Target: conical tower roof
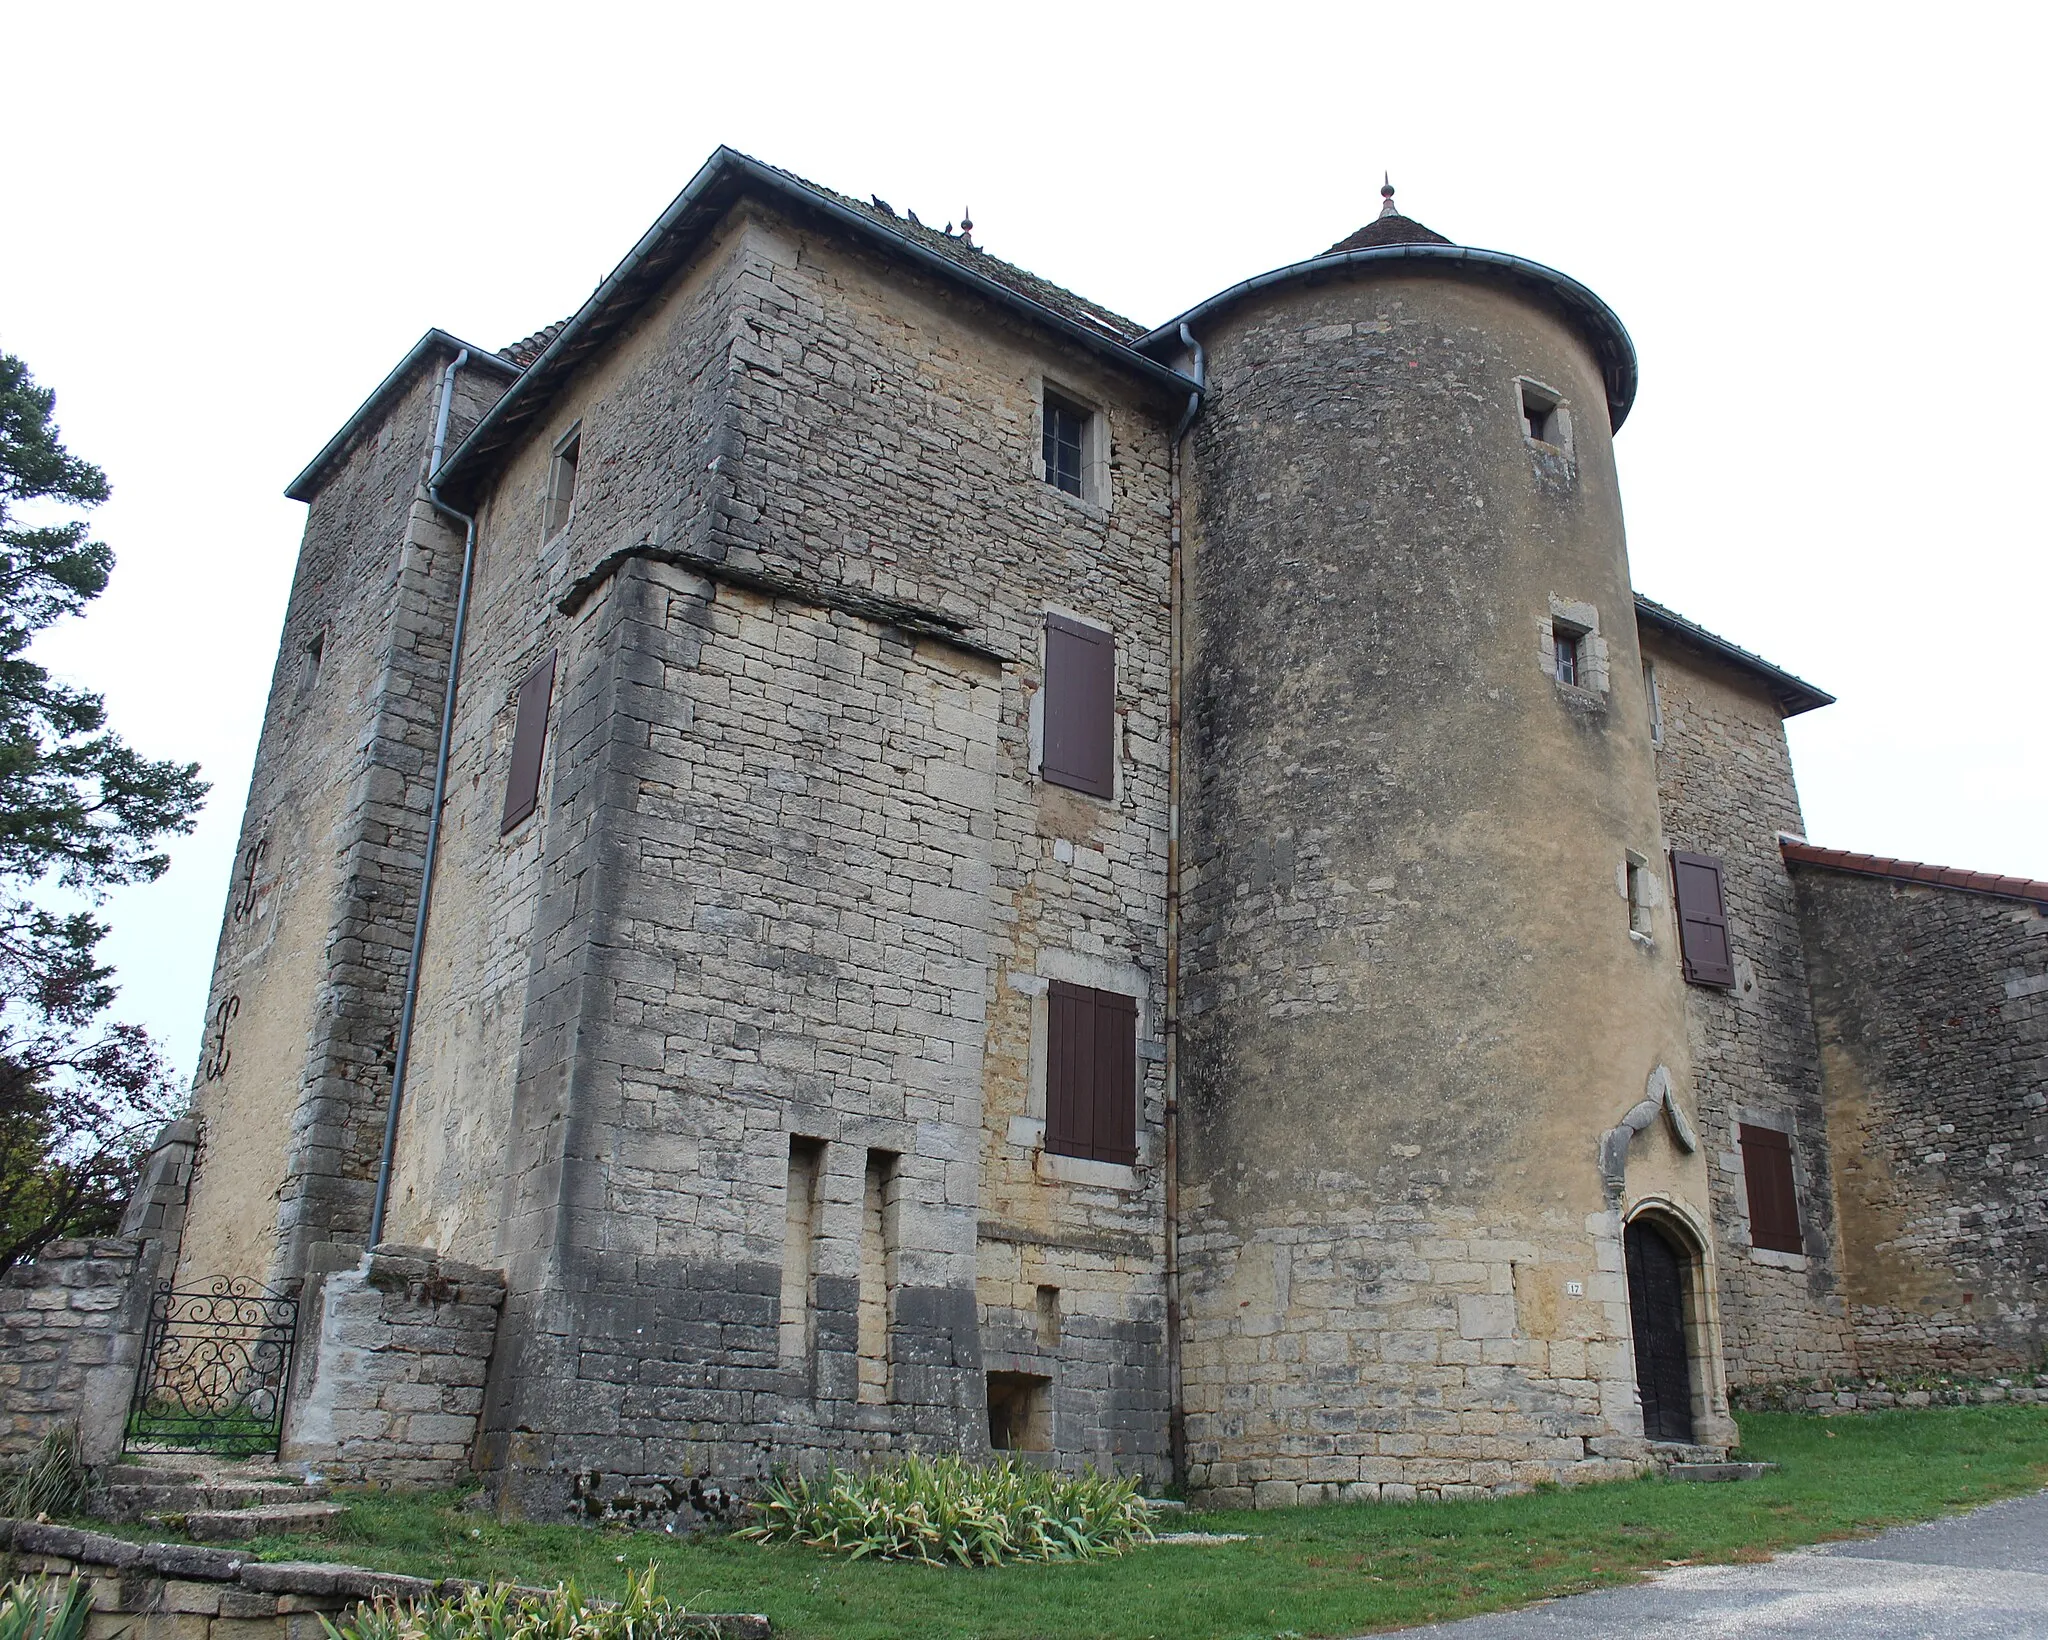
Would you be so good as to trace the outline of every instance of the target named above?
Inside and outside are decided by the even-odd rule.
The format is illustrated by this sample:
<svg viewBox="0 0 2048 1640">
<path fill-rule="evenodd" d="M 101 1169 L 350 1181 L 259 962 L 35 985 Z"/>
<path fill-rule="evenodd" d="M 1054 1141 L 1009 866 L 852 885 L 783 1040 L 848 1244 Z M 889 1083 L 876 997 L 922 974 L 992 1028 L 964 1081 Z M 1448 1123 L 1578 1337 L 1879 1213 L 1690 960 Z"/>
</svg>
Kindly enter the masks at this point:
<svg viewBox="0 0 2048 1640">
<path fill-rule="evenodd" d="M 1323 255 L 1331 255 L 1392 244 L 1452 244 L 1446 237 L 1399 213 L 1394 204 L 1394 188 L 1389 179 L 1382 186 L 1383 206 L 1378 216 L 1371 222 L 1329 248 Z"/>
</svg>

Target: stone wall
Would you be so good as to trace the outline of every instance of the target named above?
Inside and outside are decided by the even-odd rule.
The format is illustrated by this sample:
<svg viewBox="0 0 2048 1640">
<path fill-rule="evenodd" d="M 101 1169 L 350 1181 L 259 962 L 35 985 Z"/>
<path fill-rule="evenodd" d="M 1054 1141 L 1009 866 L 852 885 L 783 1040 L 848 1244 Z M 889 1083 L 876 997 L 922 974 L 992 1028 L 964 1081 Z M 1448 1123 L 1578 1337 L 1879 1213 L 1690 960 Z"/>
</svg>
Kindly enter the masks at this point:
<svg viewBox="0 0 2048 1640">
<path fill-rule="evenodd" d="M 467 1473 L 505 1288 L 500 1274 L 439 1257 L 433 1250 L 385 1244 L 373 1249 L 354 1270 L 332 1272 L 317 1282 L 301 1318 L 299 1354 L 289 1398 L 281 1458 L 316 1468 L 331 1482 L 445 1488 Z"/>
<path fill-rule="evenodd" d="M 1840 1288 L 1830 1147 L 1795 896 L 1778 847 L 1778 833 L 1804 830 L 1781 713 L 1763 686 L 1657 629 L 1647 628 L 1643 647 L 1655 670 L 1663 724 L 1657 762 L 1664 830 L 1670 846 L 1720 858 L 1737 985 L 1728 990 L 1687 986 L 1687 1012 L 1702 1137 L 1712 1185 L 1724 1343 L 1731 1385 L 1812 1376 L 1854 1366 Z M 1804 1253 L 1790 1254 L 1753 1247 L 1738 1129 L 1744 1122 L 1784 1131 L 1792 1141 Z M 1668 883 L 1667 858 L 1651 868 Z"/>
<path fill-rule="evenodd" d="M 1872 1372 L 1955 1372 L 1987 1375 L 2039 1367 L 2048 1351 L 2048 907 L 2014 899 L 1794 863 L 1793 874 L 1814 998 L 1830 1130 L 1834 1136 L 1845 1284 L 1860 1360 Z"/>
<path fill-rule="evenodd" d="M 59 1425 L 76 1422 L 87 1462 L 104 1463 L 118 1454 L 135 1377 L 150 1295 L 149 1282 L 136 1279 L 144 1244 L 130 1239 L 59 1240 L 48 1244 L 34 1261 L 15 1265 L 0 1278 L 0 1459 L 26 1454 Z"/>
<path fill-rule="evenodd" d="M 81 1577 L 88 1585 L 91 1605 L 83 1640 L 325 1640 L 324 1619 L 335 1620 L 362 1603 L 381 1600 L 407 1602 L 458 1598 L 477 1585 L 458 1579 L 431 1580 L 337 1564 L 262 1561 L 237 1552 L 170 1543 L 140 1543 L 78 1528 L 0 1518 L 0 1550 L 7 1576 Z M 759 1615 L 705 1614 L 676 1640 L 768 1640 L 771 1625 Z"/>
</svg>

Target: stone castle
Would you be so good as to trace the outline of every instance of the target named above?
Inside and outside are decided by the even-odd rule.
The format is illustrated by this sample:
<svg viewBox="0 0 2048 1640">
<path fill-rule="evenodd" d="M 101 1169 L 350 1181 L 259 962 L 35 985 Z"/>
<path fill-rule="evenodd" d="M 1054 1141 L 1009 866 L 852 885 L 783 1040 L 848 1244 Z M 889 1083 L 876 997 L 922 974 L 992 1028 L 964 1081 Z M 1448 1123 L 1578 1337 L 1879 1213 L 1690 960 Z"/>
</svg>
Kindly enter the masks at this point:
<svg viewBox="0 0 2048 1640">
<path fill-rule="evenodd" d="M 303 1297 L 283 1449 L 342 1475 L 424 1481 L 479 1468 L 508 1513 L 701 1514 L 772 1469 L 906 1449 L 1017 1450 L 1137 1472 L 1228 1505 L 1448 1494 L 1615 1474 L 1728 1447 L 1730 1387 L 1833 1373 L 2026 1369 L 2048 1344 L 2048 885 L 1854 856 L 1805 843 L 1782 722 L 1830 696 L 1633 591 L 1611 446 L 1638 386 L 1629 335 L 1584 285 L 1517 256 L 1457 246 L 1393 209 L 1324 253 L 1244 281 L 1149 331 L 939 230 L 720 150 L 573 317 L 499 353 L 430 330 L 290 488 L 309 509 L 213 978 L 194 1125 L 172 1131 L 131 1220 L 178 1286 L 242 1275 Z"/>
</svg>

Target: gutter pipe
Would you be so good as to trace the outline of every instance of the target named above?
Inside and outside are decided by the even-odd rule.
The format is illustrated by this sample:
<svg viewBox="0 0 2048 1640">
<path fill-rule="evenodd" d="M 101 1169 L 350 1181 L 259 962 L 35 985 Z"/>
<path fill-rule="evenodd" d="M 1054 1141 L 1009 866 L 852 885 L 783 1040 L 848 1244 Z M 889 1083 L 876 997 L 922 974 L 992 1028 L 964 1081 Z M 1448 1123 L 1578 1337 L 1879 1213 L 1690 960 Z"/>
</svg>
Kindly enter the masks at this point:
<svg viewBox="0 0 2048 1640">
<path fill-rule="evenodd" d="M 1185 606 L 1182 536 L 1182 443 L 1206 396 L 1206 354 L 1187 322 L 1179 324 L 1179 338 L 1193 355 L 1193 390 L 1169 446 L 1170 502 L 1169 828 L 1166 897 L 1166 976 L 1164 1139 L 1166 1337 L 1169 1386 L 1169 1464 L 1174 1481 L 1185 1485 L 1187 1477 L 1184 1403 L 1182 1392 L 1181 1301 L 1178 1247 L 1179 1195 L 1178 1075 L 1180 887 L 1180 814 L 1182 779 L 1181 731 Z"/>
<path fill-rule="evenodd" d="M 439 830 L 445 797 L 469 598 L 472 585 L 477 528 L 475 517 L 444 502 L 433 479 L 442 464 L 457 374 L 473 355 L 465 346 L 445 369 L 440 395 L 429 474 L 428 503 L 435 511 L 464 525 L 464 548 L 454 620 L 422 870 L 395 1049 L 394 1065 L 367 1247 L 379 1246 L 384 1226 L 417 1005 L 423 950 L 438 853 Z"/>
</svg>

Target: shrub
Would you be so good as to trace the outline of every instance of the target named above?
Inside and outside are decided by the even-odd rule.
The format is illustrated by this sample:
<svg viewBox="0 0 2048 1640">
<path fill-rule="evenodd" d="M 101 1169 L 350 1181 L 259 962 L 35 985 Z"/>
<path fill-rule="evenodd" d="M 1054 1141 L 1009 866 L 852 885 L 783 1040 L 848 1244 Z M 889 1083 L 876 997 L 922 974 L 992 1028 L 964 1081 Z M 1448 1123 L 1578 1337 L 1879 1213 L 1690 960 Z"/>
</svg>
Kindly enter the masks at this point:
<svg viewBox="0 0 2048 1640">
<path fill-rule="evenodd" d="M 77 1424 L 64 1422 L 51 1430 L 21 1465 L 0 1476 L 0 1516 L 23 1519 L 76 1514 L 81 1510 L 91 1483 L 91 1472 L 84 1462 Z"/>
<path fill-rule="evenodd" d="M 763 1542 L 790 1541 L 856 1558 L 915 1560 L 929 1564 L 996 1565 L 1009 1561 L 1078 1560 L 1119 1553 L 1151 1537 L 1149 1504 L 1138 1494 L 1138 1482 L 1086 1471 L 1072 1476 L 1006 1459 L 980 1467 L 953 1456 L 928 1460 L 913 1456 L 891 1465 L 857 1473 L 834 1469 L 821 1478 L 779 1477 L 753 1509 L 764 1518 L 735 1535 Z"/>
<path fill-rule="evenodd" d="M 80 1640 L 90 1608 L 87 1587 L 74 1576 L 60 1586 L 42 1575 L 32 1580 L 16 1580 L 0 1592 L 0 1640 Z"/>
<path fill-rule="evenodd" d="M 350 1619 L 339 1626 L 321 1617 L 327 1640 L 716 1640 L 716 1625 L 694 1617 L 655 1591 L 655 1567 L 629 1576 L 627 1598 L 617 1603 L 586 1601 L 573 1581 L 544 1592 L 520 1591 L 508 1584 L 471 1588 L 459 1596 L 407 1602 L 384 1599 L 359 1607 Z"/>
</svg>

